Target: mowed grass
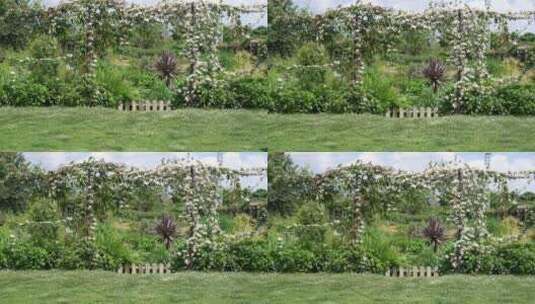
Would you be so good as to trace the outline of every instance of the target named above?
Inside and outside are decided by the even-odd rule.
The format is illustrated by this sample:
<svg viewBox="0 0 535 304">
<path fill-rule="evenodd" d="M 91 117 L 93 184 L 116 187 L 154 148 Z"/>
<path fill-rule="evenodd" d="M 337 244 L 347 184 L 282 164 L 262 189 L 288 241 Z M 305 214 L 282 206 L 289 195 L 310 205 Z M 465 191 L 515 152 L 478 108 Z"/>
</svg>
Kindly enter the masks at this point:
<svg viewBox="0 0 535 304">
<path fill-rule="evenodd" d="M 381 116 L 367 115 L 302 114 L 294 115 L 269 114 L 263 111 L 229 110 L 207 110 L 187 109 L 162 113 L 124 113 L 112 109 L 92 108 L 0 108 L 0 150 L 5 151 L 211 151 L 338 151 L 489 151 L 517 152 L 522 151 L 535 151 L 535 117 L 478 117 L 456 116 L 433 119 L 387 119 Z"/>
<path fill-rule="evenodd" d="M 1 302 L 13 304 L 20 303 L 215 303 L 347 303 L 355 304 L 364 303 L 453 303 L 479 303 L 483 304 L 500 303 L 532 303 L 535 296 L 535 277 L 448 276 L 434 279 L 387 278 L 379 275 L 325 274 L 265 274 L 229 273 L 183 273 L 168 275 L 122 275 L 106 272 L 44 272 L 0 272 L 0 288 Z"/>
<path fill-rule="evenodd" d="M 114 109 L 94 108 L 0 108 L 0 150 L 5 151 L 148 151 L 154 152 L 175 151 L 258 151 L 266 150 L 265 123 L 267 119 L 267 112 L 247 111 L 199 110 L 190 109 L 167 112 L 138 113 L 120 112 Z"/>
</svg>

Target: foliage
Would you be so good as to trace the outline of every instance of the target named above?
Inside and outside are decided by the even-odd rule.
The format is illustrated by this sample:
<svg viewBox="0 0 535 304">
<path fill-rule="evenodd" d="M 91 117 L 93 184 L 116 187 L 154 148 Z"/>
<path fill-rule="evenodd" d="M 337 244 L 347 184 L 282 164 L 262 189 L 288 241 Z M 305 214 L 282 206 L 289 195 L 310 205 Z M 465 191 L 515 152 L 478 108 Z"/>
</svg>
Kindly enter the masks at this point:
<svg viewBox="0 0 535 304">
<path fill-rule="evenodd" d="M 444 229 L 439 220 L 435 218 L 430 218 L 427 225 L 422 232 L 423 235 L 433 247 L 434 252 L 436 253 L 438 249 L 438 245 L 439 246 L 444 242 L 445 238 L 445 233 Z"/>
<path fill-rule="evenodd" d="M 311 23 L 311 18 L 307 12 L 299 10 L 292 0 L 276 0 L 268 2 L 268 49 L 270 54 L 278 54 L 282 56 L 288 56 L 296 49 L 305 36 L 304 32 L 307 32 L 307 25 Z"/>
<path fill-rule="evenodd" d="M 432 86 L 433 92 L 437 93 L 439 86 L 443 79 L 445 75 L 446 69 L 444 65 L 439 61 L 435 59 L 431 59 L 433 60 L 430 60 L 426 68 L 422 71 L 424 76 L 428 79 Z"/>
<path fill-rule="evenodd" d="M 27 0 L 5 0 L 0 3 L 0 46 L 5 47 L 11 47 L 17 49 L 23 48 L 31 38 L 34 33 L 40 30 L 39 20 L 40 8 L 39 4 L 33 1 Z"/>
<path fill-rule="evenodd" d="M 174 237 L 176 233 L 176 225 L 173 219 L 168 215 L 164 215 L 159 222 L 155 225 L 155 230 L 158 235 L 160 239 L 165 245 L 166 248 L 169 249 L 174 241 Z"/>
<path fill-rule="evenodd" d="M 283 153 L 274 153 L 269 155 L 268 170 L 268 211 L 275 212 L 284 215 L 288 215 L 295 211 L 302 200 L 306 197 L 308 189 L 311 187 L 311 180 L 308 173 L 294 164 L 290 157 Z"/>
<path fill-rule="evenodd" d="M 156 60 L 154 66 L 160 77 L 162 79 L 165 81 L 167 87 L 170 87 L 171 81 L 175 78 L 177 71 L 177 62 L 176 55 L 168 51 L 164 51 Z"/>
<path fill-rule="evenodd" d="M 33 195 L 40 190 L 40 172 L 36 169 L 19 153 L 11 153 L 5 152 L 0 154 L 0 210 L 3 212 L 10 211 L 17 212 L 24 211 L 28 205 Z"/>
</svg>

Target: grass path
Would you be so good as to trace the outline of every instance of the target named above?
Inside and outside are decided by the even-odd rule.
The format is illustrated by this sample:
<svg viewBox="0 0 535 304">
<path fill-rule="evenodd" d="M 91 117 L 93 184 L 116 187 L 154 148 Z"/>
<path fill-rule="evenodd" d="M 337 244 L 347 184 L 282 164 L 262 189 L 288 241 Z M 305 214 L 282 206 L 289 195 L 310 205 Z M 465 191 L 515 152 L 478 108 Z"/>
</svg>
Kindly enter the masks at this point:
<svg viewBox="0 0 535 304">
<path fill-rule="evenodd" d="M 104 272 L 52 272 L 0 272 L 0 288 L 1 302 L 13 304 L 24 303 L 207 303 L 223 304 L 228 303 L 293 303 L 394 303 L 398 304 L 411 303 L 430 303 L 451 304 L 464 303 L 483 304 L 504 303 L 513 304 L 532 303 L 535 296 L 535 277 L 448 276 L 436 279 L 395 279 L 376 275 L 326 274 L 256 274 L 236 273 L 232 274 L 216 273 L 182 273 L 165 276 L 153 275 L 130 276 Z"/>
<path fill-rule="evenodd" d="M 164 113 L 123 113 L 112 109 L 84 108 L 0 108 L 0 149 L 4 151 L 201 151 L 259 151 L 268 149 L 272 151 L 438 151 L 497 151 L 504 152 L 535 151 L 535 117 L 524 118 L 508 117 L 448 117 L 431 120 L 389 120 L 379 116 L 367 115 L 334 115 L 330 114 L 310 115 L 290 115 L 270 114 L 260 111 L 233 111 L 188 109 Z"/>
</svg>

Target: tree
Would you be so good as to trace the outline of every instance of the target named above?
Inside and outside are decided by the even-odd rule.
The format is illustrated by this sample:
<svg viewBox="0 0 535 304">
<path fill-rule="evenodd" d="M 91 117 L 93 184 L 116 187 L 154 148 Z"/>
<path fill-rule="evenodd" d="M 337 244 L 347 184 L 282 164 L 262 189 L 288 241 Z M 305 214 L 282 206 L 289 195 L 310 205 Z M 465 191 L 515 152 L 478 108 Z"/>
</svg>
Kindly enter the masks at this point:
<svg viewBox="0 0 535 304">
<path fill-rule="evenodd" d="M 21 153 L 0 153 L 0 211 L 5 211 L 9 210 L 15 212 L 21 212 L 27 209 L 28 203 L 32 197 L 39 189 L 41 177 L 40 172 L 27 161 Z"/>
<path fill-rule="evenodd" d="M 309 13 L 303 10 L 299 10 L 292 0 L 273 0 L 268 2 L 268 49 L 270 54 L 278 54 L 282 56 L 289 56 L 295 50 L 299 43 L 306 39 L 306 33 L 312 28 L 309 26 L 313 20 Z"/>
<path fill-rule="evenodd" d="M 2 0 L 0 3 L 0 46 L 7 47 L 11 47 L 17 49 L 23 48 L 32 37 L 35 32 L 39 30 L 40 23 L 38 22 L 41 8 L 35 1 L 27 0 Z"/>
<path fill-rule="evenodd" d="M 307 196 L 312 184 L 312 179 L 309 173 L 295 165 L 289 156 L 283 153 L 275 153 L 269 155 L 268 172 L 268 210 L 271 212 L 277 212 L 283 215 L 288 215 L 294 212 L 297 208 L 300 202 Z"/>
</svg>

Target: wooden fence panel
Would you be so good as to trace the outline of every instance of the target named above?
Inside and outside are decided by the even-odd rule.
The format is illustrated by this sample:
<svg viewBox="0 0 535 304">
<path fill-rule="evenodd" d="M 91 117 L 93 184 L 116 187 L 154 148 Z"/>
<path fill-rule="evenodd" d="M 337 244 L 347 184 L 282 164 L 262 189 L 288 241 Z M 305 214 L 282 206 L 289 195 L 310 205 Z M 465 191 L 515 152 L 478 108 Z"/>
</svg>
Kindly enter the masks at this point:
<svg viewBox="0 0 535 304">
<path fill-rule="evenodd" d="M 387 118 L 411 118 L 415 119 L 420 118 L 435 118 L 439 117 L 438 108 L 422 107 L 415 107 L 406 109 L 402 108 L 395 108 L 387 110 L 386 115 Z"/>
<path fill-rule="evenodd" d="M 121 111 L 134 112 L 138 111 L 143 112 L 154 112 L 171 111 L 172 109 L 171 102 L 167 101 L 141 101 L 137 102 L 133 101 L 129 103 L 120 103 L 118 106 L 118 110 Z"/>
<path fill-rule="evenodd" d="M 405 277 L 420 278 L 428 278 L 439 277 L 438 267 L 433 268 L 421 266 L 417 267 L 416 265 L 412 267 L 403 268 L 405 267 L 391 268 L 386 271 L 385 276 L 390 277 L 397 277 L 401 278 Z"/>
<path fill-rule="evenodd" d="M 120 266 L 117 272 L 121 274 L 171 274 L 170 264 L 126 264 Z"/>
</svg>

